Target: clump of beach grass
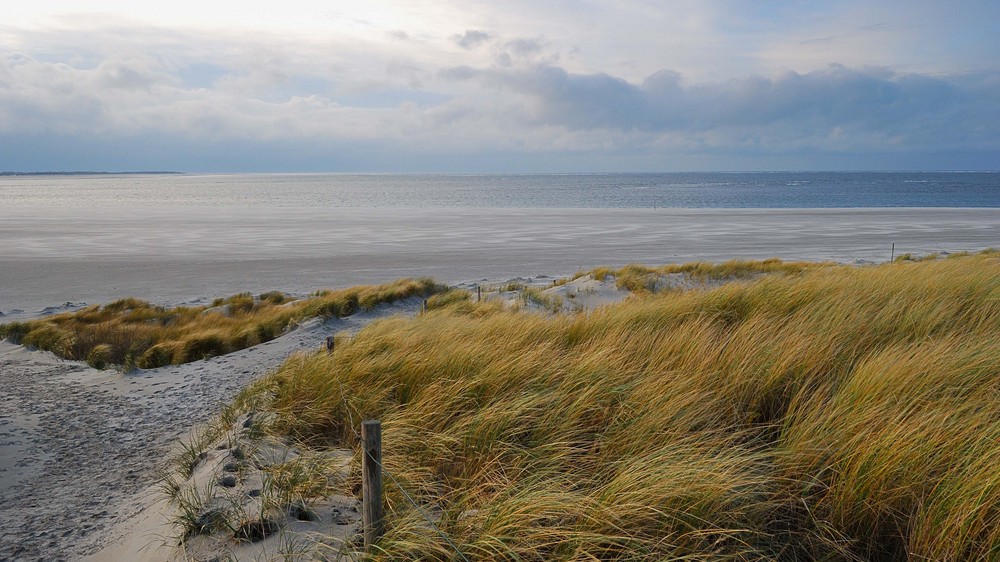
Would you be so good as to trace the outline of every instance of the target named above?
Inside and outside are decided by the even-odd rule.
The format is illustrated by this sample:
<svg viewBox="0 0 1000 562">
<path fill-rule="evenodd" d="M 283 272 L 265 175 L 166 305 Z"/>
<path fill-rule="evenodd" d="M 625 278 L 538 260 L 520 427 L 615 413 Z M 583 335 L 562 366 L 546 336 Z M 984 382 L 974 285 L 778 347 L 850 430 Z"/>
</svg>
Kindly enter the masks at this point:
<svg viewBox="0 0 1000 562">
<path fill-rule="evenodd" d="M 531 303 L 543 309 L 553 313 L 561 312 L 563 305 L 563 299 L 557 295 L 546 294 L 540 289 L 533 287 L 525 287 L 520 294 L 520 299 L 525 303 Z"/>
<path fill-rule="evenodd" d="M 257 552 L 270 561 L 269 552 L 279 554 L 283 560 L 311 560 L 331 545 L 349 542 L 351 527 L 337 536 L 320 540 L 316 532 L 332 514 L 339 525 L 351 525 L 356 518 L 330 509 L 329 504 L 350 493 L 351 479 L 346 467 L 350 459 L 350 450 L 304 450 L 274 434 L 271 428 L 273 415 L 258 408 L 270 397 L 271 383 L 257 380 L 246 388 L 206 424 L 183 440 L 173 461 L 159 472 L 158 490 L 173 511 L 169 521 L 171 529 L 165 538 L 165 545 L 178 548 L 186 559 L 194 552 L 210 552 L 213 557 L 225 556 L 243 544 L 268 542 Z M 312 523 L 312 529 L 295 529 L 296 523 Z"/>
<path fill-rule="evenodd" d="M 425 297 L 447 289 L 429 279 L 406 279 L 387 284 L 320 292 L 311 299 L 294 300 L 279 292 L 268 292 L 255 297 L 249 292 L 214 301 L 211 306 L 164 308 L 133 298 L 125 298 L 103 306 L 95 305 L 70 313 L 64 313 L 36 320 L 0 325 L 0 336 L 30 347 L 50 351 L 66 359 L 85 360 L 99 370 L 115 364 L 127 371 L 136 368 L 153 368 L 169 364 L 179 364 L 225 354 L 272 340 L 305 319 L 316 317 L 341 317 L 385 303 L 416 296 Z"/>
<path fill-rule="evenodd" d="M 684 274 L 697 281 L 727 281 L 751 279 L 769 274 L 796 275 L 810 269 L 836 266 L 829 262 L 785 262 L 775 258 L 764 260 L 731 260 L 720 263 L 704 262 L 693 262 L 682 264 L 672 264 L 656 267 L 652 267 L 640 264 L 629 264 L 617 270 L 606 268 L 598 268 L 590 273 L 594 279 L 602 281 L 609 276 L 614 277 L 617 287 L 637 293 L 656 292 L 667 275 Z"/>
<path fill-rule="evenodd" d="M 394 318 L 372 324 L 331 354 L 301 355 L 261 382 L 275 416 L 273 429 L 315 446 L 356 446 L 354 426 L 367 417 L 383 420 L 383 464 L 469 559 L 734 560 L 992 560 L 1000 550 L 1000 313 L 1000 259 L 990 253 L 945 260 L 894 263 L 875 267 L 768 265 L 791 275 L 771 275 L 710 290 L 649 294 L 583 315 L 541 315 L 460 301 L 412 319 Z M 387 532 L 375 549 L 374 559 L 456 559 L 456 554 L 394 486 L 387 486 Z M 732 274 L 746 268 L 733 264 L 704 274 Z"/>
</svg>

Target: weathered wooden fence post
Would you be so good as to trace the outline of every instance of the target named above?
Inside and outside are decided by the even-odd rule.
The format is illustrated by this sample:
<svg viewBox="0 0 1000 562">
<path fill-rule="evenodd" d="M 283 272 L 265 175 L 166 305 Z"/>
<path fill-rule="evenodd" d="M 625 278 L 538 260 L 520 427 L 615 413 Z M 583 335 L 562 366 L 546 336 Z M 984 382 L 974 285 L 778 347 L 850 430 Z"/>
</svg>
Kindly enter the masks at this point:
<svg viewBox="0 0 1000 562">
<path fill-rule="evenodd" d="M 481 290 L 481 286 L 477 286 L 477 302 L 481 302 L 482 295 Z"/>
<path fill-rule="evenodd" d="M 362 460 L 362 471 L 363 475 L 362 490 L 362 516 L 364 545 L 366 553 L 370 553 L 372 545 L 383 535 L 383 496 L 381 441 L 381 422 L 377 420 L 364 420 L 362 424 L 361 433 L 364 452 Z"/>
</svg>

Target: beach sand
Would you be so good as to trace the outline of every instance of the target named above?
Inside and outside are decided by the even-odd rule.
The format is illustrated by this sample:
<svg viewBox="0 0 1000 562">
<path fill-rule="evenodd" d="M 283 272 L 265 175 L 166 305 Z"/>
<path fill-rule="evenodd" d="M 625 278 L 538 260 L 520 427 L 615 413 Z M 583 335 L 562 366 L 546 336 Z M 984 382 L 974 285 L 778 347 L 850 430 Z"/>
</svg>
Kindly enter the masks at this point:
<svg viewBox="0 0 1000 562">
<path fill-rule="evenodd" d="M 512 280 L 541 288 L 577 270 L 639 262 L 653 265 L 700 260 L 779 258 L 866 263 L 887 261 L 894 242 L 896 254 L 971 251 L 1000 244 L 1000 209 L 703 210 L 653 209 L 282 209 L 276 212 L 245 208 L 200 210 L 126 209 L 32 209 L 4 219 L 0 241 L 0 323 L 135 296 L 162 304 L 201 303 L 242 291 L 280 290 L 304 295 L 315 289 L 387 281 L 400 277 L 429 276 L 467 288 Z M 98 553 L 97 560 L 157 558 L 157 551 L 139 548 L 160 541 L 162 507 L 152 503 L 150 487 L 178 439 L 206 420 L 245 385 L 275 367 L 297 349 L 318 349 L 329 332 L 356 330 L 375 317 L 417 311 L 419 300 L 379 308 L 378 312 L 326 323 L 313 321 L 276 340 L 228 356 L 122 376 L 0 342 L 0 559 L 71 560 Z M 582 279 L 547 291 L 565 301 L 578 294 L 592 306 L 622 298 L 619 291 Z"/>
<path fill-rule="evenodd" d="M 0 232 L 0 309 L 8 317 L 32 313 L 53 305 L 106 302 L 129 295 L 167 305 L 243 292 L 274 290 L 307 293 L 316 289 L 382 282 L 401 277 L 431 276 L 443 282 L 494 280 L 542 274 L 559 276 L 600 266 L 620 266 L 630 262 L 659 264 L 699 260 L 754 259 L 773 257 L 853 263 L 887 261 L 894 242 L 897 253 L 974 250 L 1000 243 L 1000 209 L 455 209 L 167 209 L 130 207 L 98 209 L 18 209 L 17 215 L 5 217 Z"/>
</svg>

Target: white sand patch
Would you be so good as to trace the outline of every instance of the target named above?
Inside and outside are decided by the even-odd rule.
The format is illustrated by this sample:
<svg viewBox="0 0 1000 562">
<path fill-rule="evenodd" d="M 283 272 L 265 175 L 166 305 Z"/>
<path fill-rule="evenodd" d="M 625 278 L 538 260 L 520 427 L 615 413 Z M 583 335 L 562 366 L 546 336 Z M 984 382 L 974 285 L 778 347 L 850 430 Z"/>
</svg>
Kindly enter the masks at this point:
<svg viewBox="0 0 1000 562">
<path fill-rule="evenodd" d="M 590 273 L 562 284 L 551 287 L 541 292 L 545 297 L 557 299 L 562 305 L 562 310 L 592 310 L 596 308 L 620 302 L 630 295 L 629 291 L 618 288 L 612 275 L 602 280 L 596 280 Z"/>
</svg>

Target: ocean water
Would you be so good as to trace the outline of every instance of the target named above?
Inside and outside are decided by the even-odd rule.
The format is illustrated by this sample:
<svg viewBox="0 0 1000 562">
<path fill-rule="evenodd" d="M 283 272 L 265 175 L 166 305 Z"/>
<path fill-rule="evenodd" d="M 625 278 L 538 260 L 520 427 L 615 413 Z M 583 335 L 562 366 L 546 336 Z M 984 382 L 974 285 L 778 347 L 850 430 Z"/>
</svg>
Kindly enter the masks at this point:
<svg viewBox="0 0 1000 562">
<path fill-rule="evenodd" d="M 591 174 L 587 175 L 193 175 L 0 176 L 0 311 L 7 320 L 67 303 L 103 303 L 128 295 L 168 305 L 243 292 L 274 290 L 305 294 L 313 290 L 425 276 L 452 283 L 503 281 L 522 276 L 560 276 L 599 266 L 620 266 L 630 262 L 658 264 L 706 260 L 781 258 L 869 263 L 888 260 L 892 253 L 969 252 L 1000 245 L 1000 173 L 816 173 Z"/>
<path fill-rule="evenodd" d="M 0 209 L 62 207 L 300 207 L 323 208 L 351 207 L 398 208 L 457 207 L 481 208 L 776 208 L 1000 207 L 1000 172 L 779 172 L 765 173 L 558 174 L 524 175 L 479 175 L 294 174 L 5 176 L 0 178 Z"/>
</svg>

